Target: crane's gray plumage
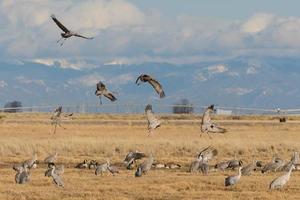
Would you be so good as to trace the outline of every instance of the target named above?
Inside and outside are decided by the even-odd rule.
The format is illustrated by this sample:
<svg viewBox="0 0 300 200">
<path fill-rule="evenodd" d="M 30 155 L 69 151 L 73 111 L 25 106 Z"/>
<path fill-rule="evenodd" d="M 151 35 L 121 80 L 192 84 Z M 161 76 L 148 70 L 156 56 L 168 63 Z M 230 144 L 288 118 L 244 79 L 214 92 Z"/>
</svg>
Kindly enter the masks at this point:
<svg viewBox="0 0 300 200">
<path fill-rule="evenodd" d="M 34 168 L 36 167 L 37 159 L 37 155 L 38 154 L 34 153 L 32 158 L 25 161 L 21 164 L 22 166 L 29 169 Z"/>
<path fill-rule="evenodd" d="M 277 171 L 285 165 L 285 161 L 277 157 L 273 157 L 272 161 L 266 164 L 262 169 L 262 173 L 266 173 L 272 171 Z"/>
<path fill-rule="evenodd" d="M 97 165 L 98 164 L 96 160 L 91 160 L 88 165 L 88 168 L 91 169 L 96 169 Z"/>
<path fill-rule="evenodd" d="M 236 185 L 239 181 L 241 177 L 241 171 L 242 167 L 240 166 L 238 169 L 238 174 L 236 175 L 230 176 L 225 178 L 225 186 L 228 187 L 226 186 L 231 186 Z"/>
<path fill-rule="evenodd" d="M 161 126 L 161 122 L 157 119 L 152 110 L 152 105 L 148 104 L 145 108 L 146 118 L 147 116 L 148 128 L 149 134 L 153 133 L 152 132 L 152 131 Z"/>
<path fill-rule="evenodd" d="M 135 177 L 140 177 L 143 175 L 141 174 L 146 174 L 151 168 L 153 164 L 154 159 L 152 154 L 150 154 L 149 158 L 139 165 L 136 172 L 135 173 Z"/>
<path fill-rule="evenodd" d="M 117 167 L 115 166 L 111 166 L 110 164 L 107 168 L 110 173 L 114 176 L 115 174 L 119 174 L 119 171 Z"/>
<path fill-rule="evenodd" d="M 62 127 L 64 129 L 65 129 L 61 124 L 61 118 L 62 110 L 62 106 L 59 106 L 59 107 L 55 109 L 50 119 L 51 119 L 51 123 L 54 127 L 53 134 L 57 133 L 56 132 L 57 126 Z"/>
<path fill-rule="evenodd" d="M 149 75 L 145 74 L 142 74 L 137 78 L 136 83 L 138 85 L 140 85 L 140 82 L 148 82 L 154 89 L 157 93 L 158 95 L 159 93 L 160 98 L 164 98 L 165 96 L 165 94 L 161 84 L 159 82 Z"/>
<path fill-rule="evenodd" d="M 112 102 L 117 100 L 117 98 L 106 88 L 105 84 L 100 81 L 99 82 L 98 84 L 97 82 L 95 94 L 97 97 L 98 95 L 100 99 L 100 103 L 102 104 L 101 97 L 102 95 L 109 99 L 111 102 L 112 100 Z"/>
<path fill-rule="evenodd" d="M 51 177 L 52 177 L 54 183 L 59 187 L 64 187 L 64 183 L 60 175 L 55 172 L 56 168 L 55 165 L 53 165 L 51 173 Z"/>
<path fill-rule="evenodd" d="M 84 161 L 76 165 L 75 168 L 82 169 L 88 168 L 89 166 L 88 161 L 85 159 Z"/>
<path fill-rule="evenodd" d="M 292 164 L 291 166 L 288 172 L 287 172 L 283 175 L 282 175 L 279 177 L 273 180 L 270 184 L 269 189 L 277 189 L 281 188 L 289 181 L 292 170 L 296 169 L 295 168 L 294 164 L 293 166 Z"/>
<path fill-rule="evenodd" d="M 253 161 L 253 162 L 247 165 L 242 168 L 241 172 L 243 176 L 247 176 L 251 175 L 251 173 L 257 169 L 257 161 Z"/>
<path fill-rule="evenodd" d="M 217 156 L 218 152 L 217 149 L 214 148 L 210 146 L 207 147 L 202 150 L 201 151 L 198 155 L 197 158 L 202 161 L 207 162 L 212 159 L 216 156 Z"/>
<path fill-rule="evenodd" d="M 226 129 L 219 127 L 214 123 L 212 121 L 210 116 L 214 109 L 214 105 L 210 105 L 205 111 L 202 117 L 201 124 L 201 132 L 203 133 L 207 133 L 209 136 L 209 133 L 225 133 L 226 131 Z"/>
<path fill-rule="evenodd" d="M 228 168 L 229 164 L 229 161 L 222 161 L 224 162 L 220 162 L 215 165 L 215 168 L 219 170 L 224 171 Z"/>
<path fill-rule="evenodd" d="M 30 174 L 29 170 L 27 166 L 22 166 L 24 167 L 19 168 L 15 176 L 15 182 L 18 184 L 23 184 L 29 182 L 30 178 Z"/>
<path fill-rule="evenodd" d="M 108 171 L 108 168 L 110 165 L 109 161 L 107 159 L 106 163 L 105 163 L 98 165 L 97 166 L 95 171 L 95 175 L 101 174 L 101 176 L 102 176 L 104 172 Z"/>
<path fill-rule="evenodd" d="M 48 166 L 48 168 L 45 172 L 45 176 L 49 177 L 52 176 L 52 174 L 51 176 L 53 165 L 55 168 L 54 173 L 60 176 L 61 175 L 64 173 L 64 165 L 57 166 L 53 163 L 49 163 Z"/>
<path fill-rule="evenodd" d="M 80 37 L 86 39 L 93 39 L 93 37 L 86 37 L 72 31 L 66 28 L 55 16 L 55 15 L 52 14 L 51 17 L 56 24 L 63 32 L 62 34 L 61 32 L 61 37 L 57 42 L 57 43 L 61 41 L 60 40 L 64 38 L 64 39 L 60 45 L 62 46 L 65 40 L 70 37 L 73 36 Z"/>
<path fill-rule="evenodd" d="M 136 164 L 136 160 L 139 160 L 147 156 L 143 153 L 135 151 L 137 152 L 131 152 L 133 151 L 129 152 L 126 156 L 124 160 L 124 162 L 126 166 L 126 168 L 130 170 L 131 169 L 133 164 Z"/>
</svg>

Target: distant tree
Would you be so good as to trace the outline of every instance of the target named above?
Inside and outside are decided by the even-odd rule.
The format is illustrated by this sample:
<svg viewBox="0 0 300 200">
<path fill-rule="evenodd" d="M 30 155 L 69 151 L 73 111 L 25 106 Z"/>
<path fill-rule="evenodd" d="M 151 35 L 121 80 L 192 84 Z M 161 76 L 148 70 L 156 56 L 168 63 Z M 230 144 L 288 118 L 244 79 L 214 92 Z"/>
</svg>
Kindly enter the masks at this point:
<svg viewBox="0 0 300 200">
<path fill-rule="evenodd" d="M 189 114 L 193 113 L 193 109 L 194 110 L 192 103 L 191 105 L 187 99 L 183 99 L 178 103 L 176 103 L 173 107 L 173 113 L 178 114 Z"/>
<path fill-rule="evenodd" d="M 7 102 L 4 106 L 5 110 L 4 108 L 4 112 L 14 113 L 18 112 L 22 112 L 21 107 L 22 107 L 22 103 L 19 101 L 13 101 L 11 102 Z"/>
</svg>

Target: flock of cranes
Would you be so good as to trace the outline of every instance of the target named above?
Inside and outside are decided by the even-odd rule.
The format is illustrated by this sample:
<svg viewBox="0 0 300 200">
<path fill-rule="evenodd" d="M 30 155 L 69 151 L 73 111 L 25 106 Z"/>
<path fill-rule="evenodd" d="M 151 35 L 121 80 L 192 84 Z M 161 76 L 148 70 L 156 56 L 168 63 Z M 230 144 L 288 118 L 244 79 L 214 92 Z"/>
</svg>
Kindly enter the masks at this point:
<svg viewBox="0 0 300 200">
<path fill-rule="evenodd" d="M 224 182 L 225 187 L 236 185 L 240 181 L 242 176 L 250 176 L 252 172 L 259 171 L 263 174 L 266 173 L 266 168 L 268 168 L 268 172 L 283 172 L 283 175 L 279 176 L 270 182 L 269 189 L 278 189 L 283 187 L 289 180 L 293 170 L 300 170 L 299 156 L 299 152 L 294 152 L 289 162 L 278 157 L 274 157 L 272 163 L 276 163 L 276 160 L 281 160 L 281 166 L 271 167 L 270 163 L 263 164 L 263 161 L 256 161 L 244 166 L 242 161 L 235 159 L 224 161 L 214 164 L 210 164 L 214 158 L 218 155 L 218 150 L 211 146 L 208 146 L 201 151 L 191 163 L 188 172 L 191 173 L 196 173 L 200 172 L 204 175 L 208 175 L 209 173 L 228 170 L 238 170 L 237 174 L 225 177 Z M 125 157 L 122 166 L 116 164 L 112 165 L 108 159 L 105 163 L 100 163 L 95 160 L 89 162 L 85 159 L 82 163 L 78 163 L 74 168 L 81 169 L 94 169 L 94 174 L 103 176 L 103 174 L 109 172 L 114 176 L 120 173 L 120 169 L 131 170 L 136 169 L 134 176 L 139 177 L 148 173 L 152 169 L 179 169 L 183 167 L 175 163 L 163 164 L 156 161 L 152 153 L 147 154 L 136 151 L 130 151 Z M 47 167 L 44 176 L 52 178 L 54 184 L 60 187 L 64 187 L 63 175 L 65 170 L 64 165 L 59 165 L 55 164 L 58 156 L 57 152 L 45 158 L 43 162 Z M 18 184 L 24 184 L 30 181 L 30 171 L 36 168 L 40 163 L 37 159 L 37 154 L 34 154 L 32 158 L 25 161 L 19 164 L 15 164 L 12 168 L 16 171 L 15 182 Z"/>
<path fill-rule="evenodd" d="M 263 173 L 282 171 L 284 174 L 276 178 L 269 184 L 269 189 L 274 189 L 281 188 L 288 182 L 293 170 L 300 168 L 298 152 L 294 152 L 290 161 L 287 162 L 279 157 L 275 157 L 268 163 L 264 164 L 260 161 L 253 160 L 253 162 L 244 166 L 242 160 L 234 159 L 217 163 L 212 166 L 211 162 L 218 154 L 218 150 L 210 145 L 202 150 L 190 164 L 188 172 L 193 173 L 201 172 L 202 174 L 207 175 L 213 171 L 238 170 L 237 174 L 224 178 L 224 184 L 226 187 L 236 185 L 240 181 L 242 176 L 248 176 L 255 171 L 260 171 Z M 183 166 L 177 163 L 157 163 L 154 158 L 153 154 L 146 155 L 145 153 L 132 151 L 127 154 L 123 162 L 124 167 L 128 170 L 135 170 L 134 177 L 140 177 L 146 174 L 153 168 L 179 169 Z M 63 175 L 65 170 L 64 166 L 55 164 L 58 154 L 57 152 L 44 158 L 44 163 L 47 167 L 44 176 L 52 178 L 54 184 L 60 187 L 64 187 Z M 81 163 L 78 163 L 74 168 L 83 169 L 94 169 L 94 175 L 100 175 L 109 172 L 114 176 L 120 172 L 119 167 L 111 164 L 109 160 L 103 163 L 99 163 L 95 160 L 85 160 Z M 34 154 L 32 158 L 14 166 L 12 168 L 16 171 L 15 180 L 16 184 L 24 184 L 30 181 L 30 171 L 36 168 L 39 163 L 37 159 L 37 154 Z M 210 133 L 225 133 L 227 130 L 219 126 L 211 120 L 211 115 L 214 111 L 214 105 L 210 105 L 205 110 L 200 124 L 201 136 L 204 132 L 211 138 Z M 165 93 L 161 84 L 155 79 L 149 75 L 145 74 L 141 74 L 136 80 L 137 85 L 143 82 L 148 82 L 153 88 L 161 99 L 165 97 Z M 150 135 L 156 129 L 161 126 L 162 122 L 156 117 L 152 109 L 152 105 L 148 104 L 145 108 L 145 113 L 148 124 L 147 129 Z M 60 44 L 62 46 L 66 39 L 72 36 L 80 37 L 86 39 L 94 39 L 91 37 L 86 37 L 71 31 L 64 26 L 53 14 L 51 17 L 58 27 L 62 30 L 61 37 L 57 42 L 63 40 Z M 100 81 L 96 86 L 95 95 L 99 97 L 101 105 L 103 96 L 113 102 L 117 100 L 113 92 L 109 91 L 104 83 Z M 56 133 L 57 126 L 64 128 L 61 124 L 61 117 L 70 117 L 74 113 L 62 115 L 62 106 L 59 106 L 54 112 L 51 118 L 54 129 L 53 133 Z"/>
</svg>

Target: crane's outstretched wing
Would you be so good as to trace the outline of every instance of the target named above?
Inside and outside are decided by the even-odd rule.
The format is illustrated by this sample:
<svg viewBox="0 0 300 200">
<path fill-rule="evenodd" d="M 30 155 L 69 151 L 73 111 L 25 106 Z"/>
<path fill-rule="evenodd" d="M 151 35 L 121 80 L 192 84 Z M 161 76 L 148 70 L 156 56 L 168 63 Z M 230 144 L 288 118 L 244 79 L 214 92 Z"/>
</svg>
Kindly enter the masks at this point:
<svg viewBox="0 0 300 200">
<path fill-rule="evenodd" d="M 79 37 L 86 39 L 93 39 L 95 37 L 86 37 L 76 33 L 76 34 L 73 35 Z"/>
<path fill-rule="evenodd" d="M 201 160 L 206 162 L 210 160 L 215 157 L 218 153 L 217 149 L 214 148 L 210 146 L 209 146 L 205 148 L 198 154 L 198 159 L 203 159 Z"/>
<path fill-rule="evenodd" d="M 108 92 L 109 93 L 104 93 L 103 95 L 112 101 L 112 102 L 117 100 L 117 99 L 112 93 Z"/>
<path fill-rule="evenodd" d="M 152 78 L 148 81 L 150 83 L 155 90 L 160 96 L 160 98 L 164 98 L 165 96 L 165 94 L 160 83 L 156 80 Z"/>
<path fill-rule="evenodd" d="M 58 21 L 56 17 L 54 17 L 56 16 L 52 14 L 51 17 L 53 20 L 61 30 L 65 32 L 65 33 L 70 32 L 60 21 Z"/>
</svg>

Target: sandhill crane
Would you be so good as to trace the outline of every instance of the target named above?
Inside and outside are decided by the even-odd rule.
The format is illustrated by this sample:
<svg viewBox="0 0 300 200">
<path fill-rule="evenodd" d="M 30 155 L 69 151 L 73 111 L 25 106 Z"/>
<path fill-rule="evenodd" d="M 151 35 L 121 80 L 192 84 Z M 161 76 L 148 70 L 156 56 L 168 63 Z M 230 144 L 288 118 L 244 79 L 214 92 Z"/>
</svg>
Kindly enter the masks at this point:
<svg viewBox="0 0 300 200">
<path fill-rule="evenodd" d="M 152 167 L 155 167 L 153 168 L 159 169 L 166 168 L 166 164 L 160 163 L 153 163 Z"/>
<path fill-rule="evenodd" d="M 298 164 L 299 162 L 299 152 L 293 152 L 293 154 L 291 160 L 293 163 L 294 164 Z"/>
<path fill-rule="evenodd" d="M 124 160 L 124 162 L 126 166 L 126 168 L 130 170 L 131 169 L 133 164 L 137 165 L 136 164 L 136 160 L 139 160 L 147 156 L 143 153 L 137 151 L 135 152 L 130 151 L 132 152 L 129 152 L 126 156 Z"/>
<path fill-rule="evenodd" d="M 55 109 L 50 119 L 51 119 L 51 123 L 54 127 L 53 134 L 57 133 L 56 132 L 57 126 L 62 127 L 64 129 L 65 129 L 61 124 L 61 118 L 62 110 L 62 106 L 59 106 L 59 107 Z"/>
<path fill-rule="evenodd" d="M 117 100 L 117 98 L 106 88 L 105 84 L 100 81 L 99 82 L 98 84 L 97 82 L 95 94 L 97 96 L 99 96 L 100 102 L 101 105 L 102 103 L 101 97 L 102 95 L 104 96 L 110 100 L 111 102 L 112 100 L 112 102 Z"/>
<path fill-rule="evenodd" d="M 244 165 L 243 164 L 242 160 L 238 160 L 235 159 L 228 161 L 229 162 L 228 165 L 227 169 L 233 169 L 234 170 L 240 166 Z"/>
<path fill-rule="evenodd" d="M 75 168 L 81 169 L 85 169 L 89 167 L 88 161 L 85 159 L 84 161 L 76 165 Z"/>
<path fill-rule="evenodd" d="M 91 169 L 95 169 L 96 168 L 98 163 L 97 164 L 96 160 L 91 160 L 88 165 L 88 168 Z"/>
<path fill-rule="evenodd" d="M 212 159 L 216 156 L 217 156 L 218 152 L 217 149 L 214 148 L 210 146 L 207 147 L 200 151 L 200 152 L 197 157 L 199 159 L 202 161 L 207 162 Z"/>
<path fill-rule="evenodd" d="M 218 153 L 218 151 L 214 148 L 210 146 L 209 146 L 200 151 L 200 152 L 197 157 L 195 161 L 192 162 L 190 167 L 189 172 L 194 173 L 192 172 L 197 172 L 200 170 L 204 175 L 208 174 L 209 170 L 209 168 L 208 161 L 215 157 Z"/>
<path fill-rule="evenodd" d="M 294 164 L 293 166 L 292 164 L 291 166 L 288 172 L 287 172 L 283 175 L 273 180 L 270 184 L 269 189 L 277 189 L 281 188 L 289 181 L 292 170 L 296 169 L 295 168 Z"/>
<path fill-rule="evenodd" d="M 215 168 L 219 170 L 224 171 L 228 168 L 229 164 L 229 161 L 222 161 L 224 162 L 220 162 L 215 165 Z"/>
<path fill-rule="evenodd" d="M 64 33 L 61 33 L 61 38 L 56 42 L 58 43 L 62 40 L 60 39 L 65 39 L 59 44 L 62 46 L 66 39 L 72 36 L 80 37 L 86 39 L 93 39 L 93 37 L 86 37 L 72 31 L 71 31 L 68 29 L 59 21 L 58 20 L 55 16 L 55 15 L 52 14 L 51 17 L 56 24 Z"/>
<path fill-rule="evenodd" d="M 108 169 L 108 168 L 110 165 L 109 161 L 107 159 L 106 163 L 105 163 L 98 165 L 97 166 L 95 171 L 95 175 L 98 175 L 100 173 L 102 177 L 104 171 L 105 173 Z"/>
<path fill-rule="evenodd" d="M 160 98 L 164 98 L 165 96 L 165 94 L 163 89 L 160 83 L 149 75 L 145 74 L 142 74 L 137 78 L 136 83 L 138 85 L 140 85 L 140 82 L 148 82 L 160 96 Z"/>
<path fill-rule="evenodd" d="M 141 177 L 143 173 L 144 174 L 145 174 L 151 169 L 154 159 L 152 154 L 150 154 L 149 158 L 139 165 L 136 172 L 135 173 L 135 177 Z"/>
<path fill-rule="evenodd" d="M 54 173 L 58 175 L 62 175 L 64 172 L 64 165 L 57 166 L 53 163 L 49 163 L 48 166 L 48 168 L 45 172 L 45 176 L 49 177 L 53 175 L 51 175 L 53 166 L 55 166 L 55 168 Z"/>
<path fill-rule="evenodd" d="M 48 156 L 44 159 L 44 163 L 49 164 L 50 163 L 54 163 L 58 155 L 58 152 L 55 152 L 55 153 Z"/>
<path fill-rule="evenodd" d="M 238 170 L 238 174 L 236 175 L 230 176 L 225 178 L 225 184 L 226 188 L 228 186 L 232 186 L 238 183 L 241 177 L 241 172 L 242 166 L 239 166 Z"/>
<path fill-rule="evenodd" d="M 248 176 L 252 174 L 250 173 L 256 170 L 258 166 L 257 165 L 257 161 L 253 161 L 253 162 L 243 167 L 241 171 L 243 176 Z"/>
<path fill-rule="evenodd" d="M 156 118 L 152 110 L 152 105 L 148 104 L 145 108 L 146 117 L 148 122 L 148 132 L 149 132 L 148 136 L 150 136 L 151 133 L 157 128 L 161 126 L 161 122 Z"/>
<path fill-rule="evenodd" d="M 266 173 L 270 171 L 276 171 L 283 167 L 285 164 L 284 160 L 281 159 L 277 157 L 273 157 L 272 161 L 266 164 L 262 169 L 262 173 Z"/>
<path fill-rule="evenodd" d="M 29 182 L 30 178 L 30 174 L 29 170 L 27 166 L 22 166 L 24 167 L 19 168 L 16 175 L 15 176 L 15 182 L 18 184 L 23 184 Z"/>
<path fill-rule="evenodd" d="M 23 166 L 24 166 L 29 169 L 34 168 L 36 167 L 37 159 L 37 155 L 38 154 L 34 153 L 32 159 L 29 159 L 23 162 Z"/>
<path fill-rule="evenodd" d="M 182 168 L 181 167 L 181 165 L 177 163 L 171 162 L 169 162 L 165 164 L 165 168 L 170 169 Z"/>
<path fill-rule="evenodd" d="M 201 126 L 201 136 L 203 132 L 208 134 L 209 138 L 210 137 L 209 133 L 225 133 L 226 131 L 226 129 L 219 127 L 214 123 L 212 121 L 210 116 L 213 111 L 214 111 L 214 105 L 210 105 L 205 111 L 202 117 Z"/>
<path fill-rule="evenodd" d="M 299 156 L 298 152 L 293 152 L 293 154 L 290 161 L 285 164 L 282 168 L 283 171 L 289 171 L 289 169 L 290 169 L 292 165 L 297 165 L 299 161 Z"/>
<path fill-rule="evenodd" d="M 108 167 L 107 168 L 110 173 L 114 176 L 115 174 L 119 174 L 119 171 L 117 167 L 115 166 L 108 165 Z"/>
<path fill-rule="evenodd" d="M 57 169 L 56 165 L 53 163 L 49 163 L 48 165 L 49 169 L 45 172 L 45 176 L 48 176 L 49 172 L 53 180 L 53 183 L 57 185 L 59 187 L 64 187 L 64 183 L 61 177 L 61 173 L 62 175 L 63 171 Z"/>
</svg>

